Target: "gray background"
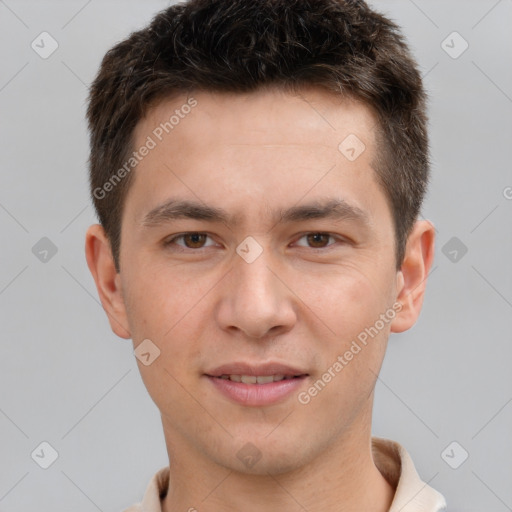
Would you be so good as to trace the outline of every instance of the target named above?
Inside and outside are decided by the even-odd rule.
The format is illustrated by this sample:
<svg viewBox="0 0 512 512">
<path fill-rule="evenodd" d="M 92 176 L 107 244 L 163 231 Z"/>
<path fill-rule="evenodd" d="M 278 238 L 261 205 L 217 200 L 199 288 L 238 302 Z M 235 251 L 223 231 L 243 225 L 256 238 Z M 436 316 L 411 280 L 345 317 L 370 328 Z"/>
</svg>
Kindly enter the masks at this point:
<svg viewBox="0 0 512 512">
<path fill-rule="evenodd" d="M 159 414 L 141 382 L 130 342 L 118 339 L 111 332 L 84 259 L 84 231 L 96 220 L 88 196 L 86 166 L 88 142 L 84 118 L 87 89 L 107 48 L 144 24 L 169 1 L 42 1 L 0 0 L 0 112 L 0 229 L 2 234 L 0 276 L 1 351 L 0 364 L 0 511 L 119 511 L 140 499 L 151 476 L 168 463 Z M 499 512 L 512 510 L 512 377 L 511 373 L 512 265 L 512 176 L 512 70 L 509 64 L 512 46 L 512 2 L 508 0 L 455 1 L 397 0 L 372 3 L 401 25 L 421 66 L 431 98 L 430 106 L 433 179 L 423 214 L 438 226 L 436 257 L 422 316 L 412 331 L 392 337 L 377 388 L 373 434 L 398 440 L 409 450 L 421 476 L 446 496 L 451 511 Z M 48 31 L 60 46 L 48 59 L 42 59 L 30 46 L 42 31 Z M 30 456 L 43 440 L 49 442 L 59 454 L 56 462 L 43 470 Z M 34 246 L 45 236 L 58 248 L 56 254 L 42 252 L 46 244 Z M 456 30 L 470 45 L 457 59 L 464 42 L 457 36 L 446 37 Z M 466 450 L 470 457 L 456 469 L 461 462 Z"/>
</svg>

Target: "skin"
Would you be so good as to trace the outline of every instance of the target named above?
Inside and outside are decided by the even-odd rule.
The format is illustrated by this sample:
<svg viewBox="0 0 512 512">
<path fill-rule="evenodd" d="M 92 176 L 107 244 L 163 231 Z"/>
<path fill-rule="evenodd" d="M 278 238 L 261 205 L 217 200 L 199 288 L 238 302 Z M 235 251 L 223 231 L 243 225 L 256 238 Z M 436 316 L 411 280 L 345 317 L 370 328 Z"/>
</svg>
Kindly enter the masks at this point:
<svg viewBox="0 0 512 512">
<path fill-rule="evenodd" d="M 86 239 L 87 260 L 113 331 L 122 338 L 132 338 L 135 347 L 148 338 L 162 351 L 149 367 L 137 361 L 146 388 L 160 411 L 169 458 L 171 484 L 163 504 L 163 511 L 190 510 L 217 512 L 230 510 L 263 511 L 388 511 L 395 491 L 376 468 L 371 449 L 371 422 L 375 383 L 384 357 L 389 333 L 407 331 L 416 321 L 422 305 L 427 275 L 433 260 L 434 228 L 429 221 L 417 221 L 408 239 L 405 258 L 398 272 L 396 268 L 393 220 L 389 204 L 372 167 L 375 151 L 375 117 L 365 105 L 311 87 L 296 95 L 270 89 L 248 94 L 193 93 L 198 104 L 138 165 L 123 208 L 119 274 L 115 269 L 109 243 L 100 225 L 90 226 Z M 204 375 L 208 370 L 230 362 L 279 362 L 297 367 L 309 374 L 299 391 L 307 391 L 350 346 L 352 341 L 397 302 L 402 310 L 307 404 L 300 404 L 296 393 L 275 405 L 252 407 L 236 404 L 220 394 Z M 147 213 L 173 197 L 222 208 L 239 218 L 237 223 L 189 219 L 168 220 L 148 225 L 143 221 Z M 274 210 L 335 198 L 342 199 L 363 212 L 367 220 L 324 218 L 285 222 L 274 216 Z M 167 99 L 149 111 L 136 127 L 134 138 L 136 148 L 188 98 L 184 96 Z M 352 163 L 337 148 L 349 134 L 355 134 L 367 147 Z M 259 257 L 250 264 L 238 255 L 235 248 L 249 235 L 263 248 Z M 249 469 L 236 455 L 246 443 L 254 444 L 262 458 Z M 205 233 L 208 237 L 180 238 L 165 246 L 172 236 L 189 232 Z M 319 232 L 333 236 L 307 236 Z"/>
</svg>

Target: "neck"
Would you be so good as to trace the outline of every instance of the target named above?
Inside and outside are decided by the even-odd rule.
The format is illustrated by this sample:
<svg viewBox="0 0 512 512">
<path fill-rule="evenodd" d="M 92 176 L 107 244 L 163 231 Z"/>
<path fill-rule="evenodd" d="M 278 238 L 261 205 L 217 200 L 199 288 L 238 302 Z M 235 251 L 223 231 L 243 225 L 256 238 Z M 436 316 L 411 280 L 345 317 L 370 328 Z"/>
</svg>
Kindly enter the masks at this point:
<svg viewBox="0 0 512 512">
<path fill-rule="evenodd" d="M 299 509 L 311 512 L 354 512 L 362 510 L 366 512 L 387 512 L 393 499 L 394 490 L 377 469 L 372 456 L 370 430 L 360 430 L 355 428 L 342 436 L 314 459 L 303 466 L 287 473 L 257 475 L 243 473 L 202 460 L 200 454 L 192 454 L 180 444 L 181 449 L 168 443 L 171 464 L 169 489 L 162 508 L 163 512 L 190 511 L 225 512 L 235 510 L 243 510 L 249 512 L 274 512 L 277 508 L 281 512 L 291 512 Z"/>
</svg>

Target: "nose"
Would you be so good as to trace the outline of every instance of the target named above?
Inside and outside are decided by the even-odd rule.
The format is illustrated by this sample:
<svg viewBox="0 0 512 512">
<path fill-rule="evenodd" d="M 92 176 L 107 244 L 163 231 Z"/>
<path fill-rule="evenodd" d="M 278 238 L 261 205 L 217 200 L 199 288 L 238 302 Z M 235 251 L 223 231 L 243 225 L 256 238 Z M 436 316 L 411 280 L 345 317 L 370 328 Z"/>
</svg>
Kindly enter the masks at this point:
<svg viewBox="0 0 512 512">
<path fill-rule="evenodd" d="M 286 280 L 275 260 L 271 257 L 269 249 L 264 249 L 258 258 L 249 263 L 235 253 L 234 262 L 234 267 L 224 280 L 221 292 L 221 299 L 217 309 L 217 320 L 221 328 L 233 332 L 241 332 L 247 337 L 258 339 L 265 339 L 283 334 L 291 329 L 297 321 L 295 297 L 293 293 L 286 285 Z"/>
</svg>

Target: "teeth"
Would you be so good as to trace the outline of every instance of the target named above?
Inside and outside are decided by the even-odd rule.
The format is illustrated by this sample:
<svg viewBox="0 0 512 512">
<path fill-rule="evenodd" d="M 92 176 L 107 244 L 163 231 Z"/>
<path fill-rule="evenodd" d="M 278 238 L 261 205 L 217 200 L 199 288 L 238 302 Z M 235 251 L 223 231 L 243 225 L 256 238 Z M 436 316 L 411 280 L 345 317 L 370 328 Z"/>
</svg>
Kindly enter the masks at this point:
<svg viewBox="0 0 512 512">
<path fill-rule="evenodd" d="M 230 380 L 235 382 L 239 382 L 247 384 L 265 384 L 273 382 L 278 382 L 287 379 L 291 379 L 295 377 L 291 376 L 285 376 L 281 374 L 276 375 L 262 376 L 235 375 L 227 375 L 225 374 L 218 377 L 225 380 Z"/>
<path fill-rule="evenodd" d="M 271 374 L 270 376 L 260 376 L 256 377 L 256 380 L 258 384 L 264 384 L 269 383 L 274 381 L 274 378 Z"/>
</svg>

